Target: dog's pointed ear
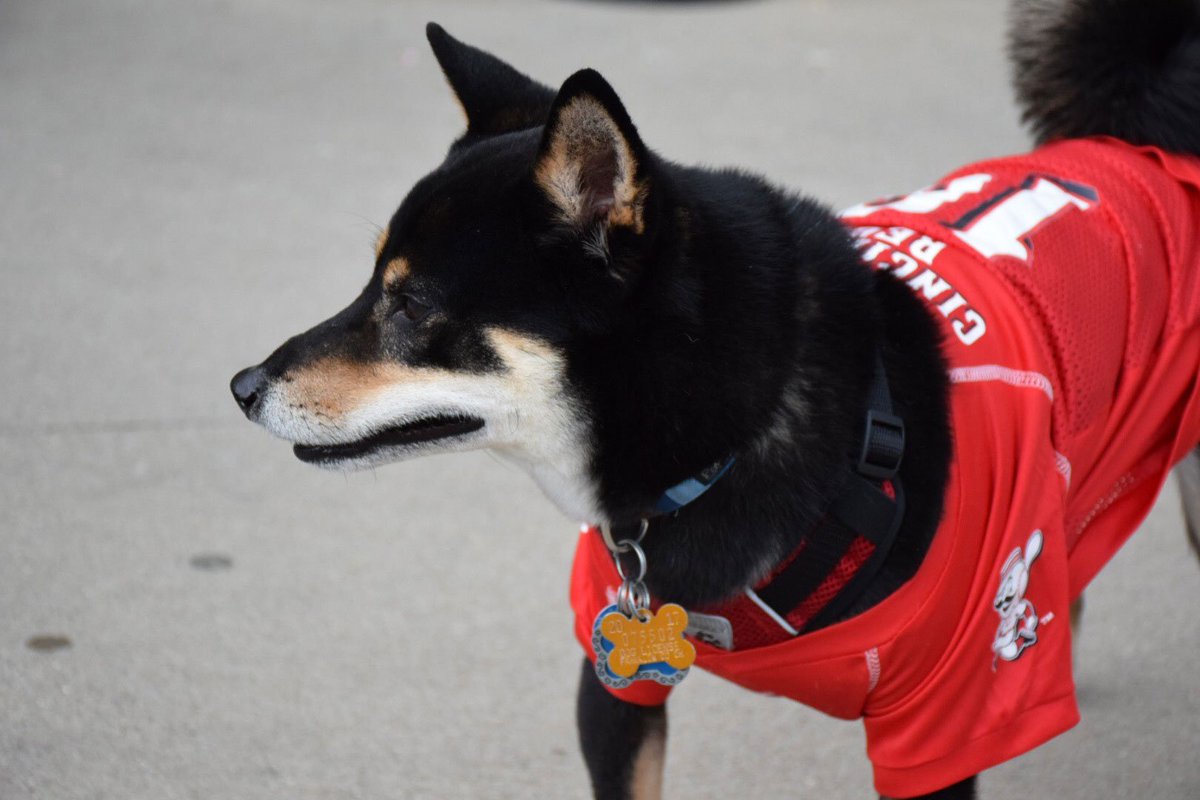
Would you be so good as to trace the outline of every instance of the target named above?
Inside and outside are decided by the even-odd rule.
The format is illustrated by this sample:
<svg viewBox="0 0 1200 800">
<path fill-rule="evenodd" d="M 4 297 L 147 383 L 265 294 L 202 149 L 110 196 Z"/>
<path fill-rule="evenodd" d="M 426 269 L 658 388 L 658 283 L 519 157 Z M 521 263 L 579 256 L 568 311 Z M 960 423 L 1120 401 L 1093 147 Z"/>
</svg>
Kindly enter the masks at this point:
<svg viewBox="0 0 1200 800">
<path fill-rule="evenodd" d="M 531 128 L 544 124 L 555 97 L 553 89 L 534 81 L 495 56 L 457 40 L 436 23 L 430 22 L 426 28 L 427 38 L 449 84 L 462 107 L 467 120 L 468 134 L 484 136 Z"/>
<path fill-rule="evenodd" d="M 562 86 L 556 98 L 545 128 L 534 172 L 536 182 L 554 207 L 559 221 L 585 234 L 598 230 L 605 234 L 616 229 L 626 229 L 640 235 L 644 230 L 644 215 L 648 184 L 648 153 L 625 109 L 614 91 L 599 73 L 585 68 L 571 76 Z"/>
</svg>

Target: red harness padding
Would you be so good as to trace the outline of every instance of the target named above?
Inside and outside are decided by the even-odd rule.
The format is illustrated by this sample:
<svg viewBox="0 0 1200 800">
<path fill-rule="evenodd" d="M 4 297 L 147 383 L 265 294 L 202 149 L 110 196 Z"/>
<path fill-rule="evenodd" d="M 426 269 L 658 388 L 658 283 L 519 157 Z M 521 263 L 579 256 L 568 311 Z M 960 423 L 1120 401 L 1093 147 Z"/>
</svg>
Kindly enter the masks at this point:
<svg viewBox="0 0 1200 800">
<path fill-rule="evenodd" d="M 728 619 L 732 630 L 732 650 L 743 650 L 775 644 L 836 620 L 874 576 L 890 549 L 891 539 L 886 537 L 882 546 L 869 536 L 850 529 L 836 517 L 829 513 L 772 572 L 750 590 L 716 606 L 698 608 L 699 612 Z M 893 482 L 887 481 L 877 490 L 896 503 L 900 503 Z"/>
<path fill-rule="evenodd" d="M 863 433 L 859 453 L 853 469 L 817 525 L 773 572 L 756 586 L 717 608 L 700 611 L 726 618 L 732 626 L 732 642 L 724 642 L 727 649 L 739 650 L 776 643 L 837 620 L 854 603 L 878 572 L 891 549 L 904 517 L 904 492 L 897 475 L 905 447 L 904 422 L 895 416 L 883 361 L 877 351 L 872 380 L 868 390 Z"/>
</svg>

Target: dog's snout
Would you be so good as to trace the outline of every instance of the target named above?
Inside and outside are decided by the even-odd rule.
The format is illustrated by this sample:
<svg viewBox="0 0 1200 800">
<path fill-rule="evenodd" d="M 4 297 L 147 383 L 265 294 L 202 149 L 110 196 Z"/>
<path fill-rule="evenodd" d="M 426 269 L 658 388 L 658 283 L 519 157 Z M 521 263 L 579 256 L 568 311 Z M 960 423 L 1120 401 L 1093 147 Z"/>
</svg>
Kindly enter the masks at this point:
<svg viewBox="0 0 1200 800">
<path fill-rule="evenodd" d="M 236 401 L 247 417 L 251 418 L 267 387 L 267 373 L 261 366 L 254 366 L 242 370 L 235 375 L 231 381 L 230 388 Z"/>
</svg>

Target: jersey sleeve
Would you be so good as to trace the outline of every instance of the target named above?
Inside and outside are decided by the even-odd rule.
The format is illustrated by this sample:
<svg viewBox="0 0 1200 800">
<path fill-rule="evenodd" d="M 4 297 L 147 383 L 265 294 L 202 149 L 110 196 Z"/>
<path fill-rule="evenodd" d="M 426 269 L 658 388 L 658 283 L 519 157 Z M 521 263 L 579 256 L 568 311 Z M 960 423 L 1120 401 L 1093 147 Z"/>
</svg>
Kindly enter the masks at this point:
<svg viewBox="0 0 1200 800">
<path fill-rule="evenodd" d="M 991 380 L 955 387 L 957 408 L 977 412 L 975 432 L 961 434 L 957 467 L 970 491 L 962 493 L 950 533 L 962 557 L 952 555 L 945 585 L 924 608 L 916 609 L 903 643 L 880 648 L 881 670 L 885 676 L 920 661 L 925 647 L 942 650 L 930 669 L 913 682 L 897 681 L 902 690 L 870 699 L 864 712 L 869 756 L 874 766 L 877 790 L 889 797 L 910 797 L 937 790 L 1031 750 L 1078 723 L 1072 671 L 1067 544 L 1063 521 L 1062 487 L 1066 481 L 1056 467 L 1054 452 L 1045 442 L 1049 402 L 1040 390 Z M 982 419 L 1007 433 L 1002 436 L 983 433 Z M 938 628 L 953 619 L 953 628 Z"/>
<path fill-rule="evenodd" d="M 590 662 L 595 665 L 596 658 L 592 642 L 593 629 L 597 616 L 614 602 L 620 578 L 597 529 L 584 526 L 578 541 L 571 579 L 570 598 L 575 617 L 575 635 Z M 610 693 L 622 701 L 644 706 L 658 706 L 664 704 L 672 687 L 641 679 L 622 689 L 604 686 Z"/>
</svg>

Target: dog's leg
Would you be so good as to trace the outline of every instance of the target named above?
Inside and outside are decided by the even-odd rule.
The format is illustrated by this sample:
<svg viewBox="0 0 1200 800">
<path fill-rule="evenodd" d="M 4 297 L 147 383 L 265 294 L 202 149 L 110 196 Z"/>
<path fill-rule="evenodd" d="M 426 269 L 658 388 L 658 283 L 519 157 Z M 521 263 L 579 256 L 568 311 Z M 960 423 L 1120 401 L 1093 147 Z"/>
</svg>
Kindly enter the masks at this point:
<svg viewBox="0 0 1200 800">
<path fill-rule="evenodd" d="M 579 688 L 577 704 L 577 720 L 582 751 L 590 776 L 595 798 L 599 800 L 660 800 L 666 737 L 666 706 L 648 707 L 626 703 L 612 696 L 600 683 L 590 662 L 585 658 Z"/>
<path fill-rule="evenodd" d="M 956 784 L 928 794 L 922 795 L 910 800 L 975 800 L 977 777 L 973 776 Z M 881 797 L 881 800 L 890 800 L 887 798 Z"/>
<path fill-rule="evenodd" d="M 1175 471 L 1184 514 L 1187 533 L 1194 553 L 1200 558 L 1200 448 L 1192 450 L 1176 467 Z"/>
</svg>

